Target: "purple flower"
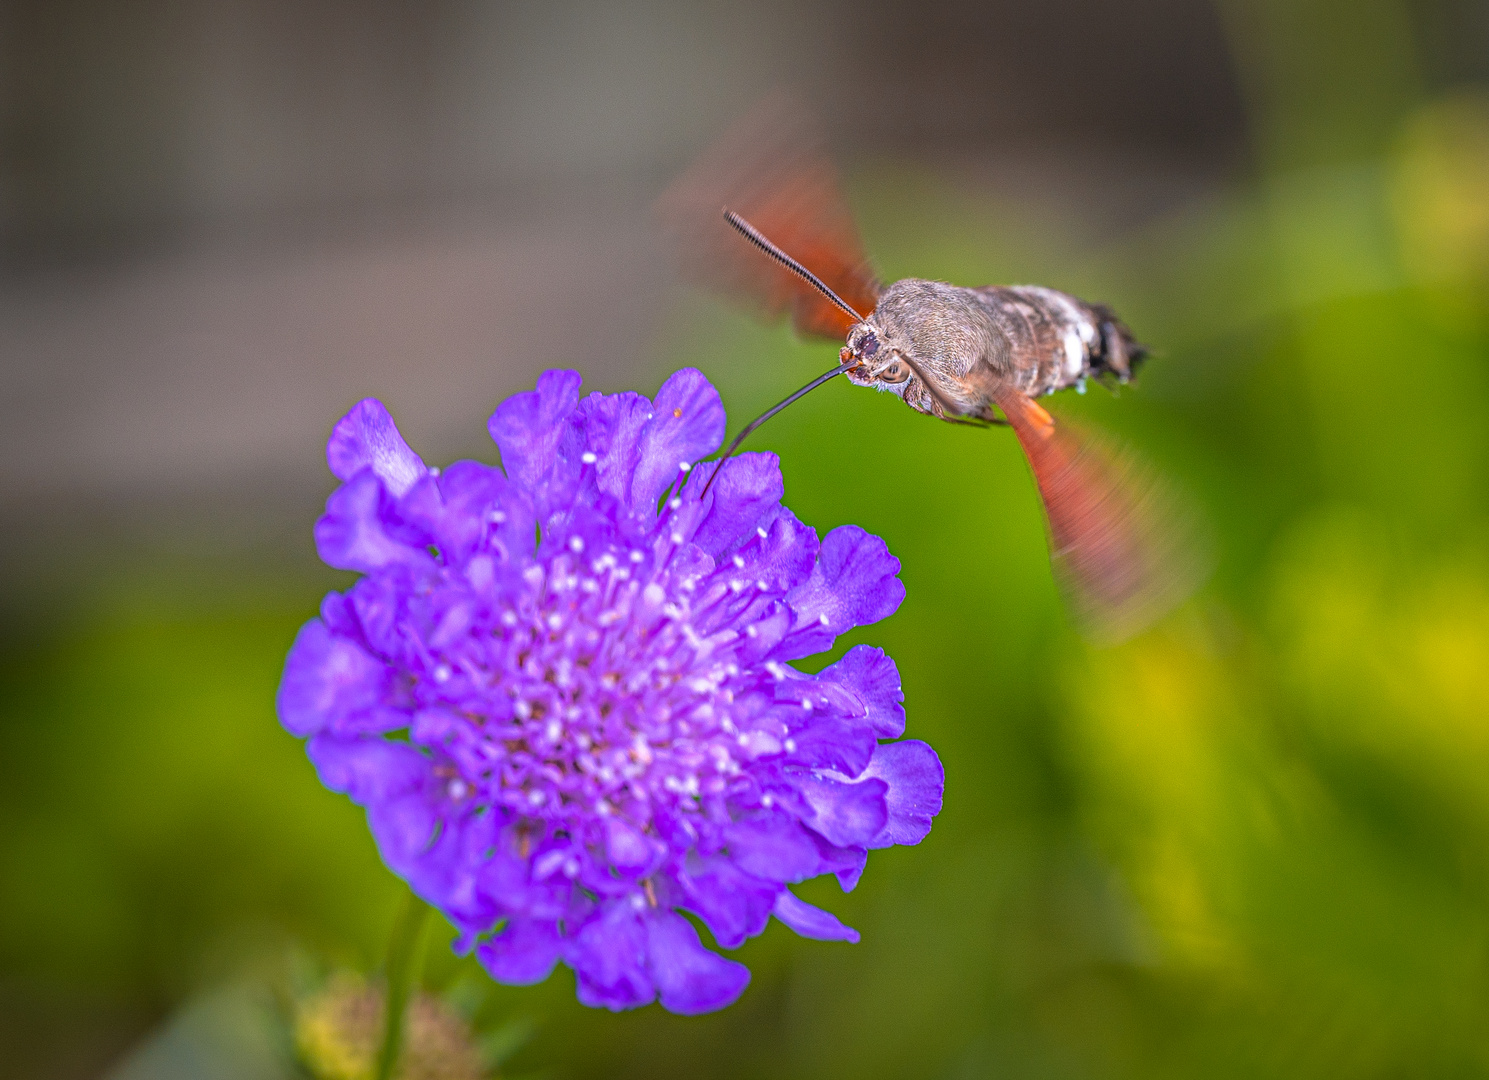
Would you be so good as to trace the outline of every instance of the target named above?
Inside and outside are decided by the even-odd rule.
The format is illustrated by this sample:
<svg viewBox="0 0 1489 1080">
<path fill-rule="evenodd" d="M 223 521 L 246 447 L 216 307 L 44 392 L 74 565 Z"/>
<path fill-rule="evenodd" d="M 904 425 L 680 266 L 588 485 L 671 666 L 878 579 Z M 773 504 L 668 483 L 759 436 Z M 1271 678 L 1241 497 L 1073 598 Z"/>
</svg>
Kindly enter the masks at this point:
<svg viewBox="0 0 1489 1080">
<path fill-rule="evenodd" d="M 330 593 L 289 652 L 277 702 L 284 727 L 307 742 L 322 783 L 363 805 L 385 863 L 454 923 L 494 979 L 515 985 L 543 981 L 560 959 L 576 972 L 579 1000 L 619 1011 L 656 1000 L 676 1013 L 701 1013 L 731 1004 L 749 981 L 748 969 L 703 947 L 687 910 L 728 950 L 761 932 L 772 915 L 805 937 L 856 942 L 857 932 L 792 894 L 789 885 L 829 872 L 852 890 L 872 848 L 920 842 L 942 804 L 943 769 L 928 744 L 900 739 L 905 725 L 898 671 L 881 649 L 860 645 L 814 676 L 790 663 L 830 648 L 838 634 L 891 615 L 905 594 L 883 540 L 846 525 L 820 539 L 781 505 L 782 477 L 773 454 L 744 454 L 728 461 L 706 497 L 698 497 L 713 466 L 690 467 L 721 444 L 726 419 L 716 391 L 695 369 L 669 378 L 654 402 L 634 393 L 580 397 L 577 373 L 553 370 L 499 407 L 489 423 L 506 471 L 467 460 L 439 472 L 410 451 L 381 402 L 366 399 L 337 424 L 327 448 L 331 470 L 341 481 L 315 531 L 324 561 L 365 575 L 346 594 Z"/>
</svg>

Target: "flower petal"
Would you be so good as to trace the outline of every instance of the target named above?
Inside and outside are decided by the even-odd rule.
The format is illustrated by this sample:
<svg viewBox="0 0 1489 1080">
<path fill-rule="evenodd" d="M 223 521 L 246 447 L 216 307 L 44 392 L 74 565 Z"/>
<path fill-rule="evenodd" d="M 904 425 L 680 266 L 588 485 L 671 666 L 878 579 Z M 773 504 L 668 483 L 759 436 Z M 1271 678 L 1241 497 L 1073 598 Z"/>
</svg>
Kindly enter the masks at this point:
<svg viewBox="0 0 1489 1080">
<path fill-rule="evenodd" d="M 852 775 L 860 773 L 871 760 L 875 745 L 872 728 L 864 721 L 849 719 L 830 719 L 819 721 L 793 734 L 795 750 L 789 753 L 787 760 L 792 763 Z"/>
<path fill-rule="evenodd" d="M 463 775 L 479 776 L 491 766 L 489 746 L 477 726 L 464 715 L 444 707 L 426 707 L 415 712 L 407 735 L 411 743 L 432 749 L 449 762 Z"/>
<path fill-rule="evenodd" d="M 441 902 L 443 890 L 438 888 L 439 879 L 445 876 L 439 866 L 427 866 L 425 858 L 431 845 L 439 839 L 440 820 L 435 808 L 422 794 L 413 794 L 372 804 L 367 809 L 368 824 L 382 860 L 397 875 L 405 879 L 416 893 L 436 903 Z"/>
<path fill-rule="evenodd" d="M 724 831 L 724 838 L 732 858 L 744 871 L 760 878 L 777 882 L 794 882 L 802 880 L 815 871 L 819 857 L 811 838 L 793 818 L 783 813 L 770 813 L 735 822 Z"/>
<path fill-rule="evenodd" d="M 820 546 L 815 529 L 801 522 L 786 507 L 778 507 L 768 526 L 762 526 L 766 534 L 755 543 L 749 543 L 739 552 L 745 564 L 739 573 L 730 575 L 756 585 L 763 580 L 772 589 L 787 589 L 810 580 L 817 562 Z"/>
<path fill-rule="evenodd" d="M 743 633 L 743 638 L 736 645 L 736 660 L 745 665 L 753 665 L 774 655 L 781 643 L 788 636 L 794 615 L 784 602 L 772 599 L 760 610 L 739 618 L 736 622 L 737 629 Z"/>
<path fill-rule="evenodd" d="M 305 747 L 324 786 L 333 791 L 345 793 L 357 804 L 365 806 L 420 790 L 429 774 L 430 760 L 409 745 L 371 737 L 347 738 L 323 732 L 312 737 Z"/>
<path fill-rule="evenodd" d="M 369 826 L 385 863 L 423 896 L 432 892 L 421 876 L 420 858 L 435 838 L 439 819 L 436 810 L 422 790 L 429 776 L 430 762 L 410 746 L 374 738 L 345 739 L 322 733 L 312 737 L 306 747 L 324 785 L 330 790 L 344 792 L 355 802 L 366 807 Z"/>
<path fill-rule="evenodd" d="M 715 857 L 678 875 L 678 882 L 684 893 L 679 905 L 702 919 L 721 947 L 736 948 L 748 938 L 760 934 L 767 924 L 780 884 L 748 874 L 728 858 Z"/>
<path fill-rule="evenodd" d="M 645 920 L 651 973 L 660 994 L 661 1003 L 669 1012 L 685 1015 L 695 1015 L 723 1008 L 737 999 L 750 982 L 750 972 L 744 965 L 723 958 L 702 947 L 697 932 L 685 918 L 673 912 L 657 914 Z"/>
<path fill-rule="evenodd" d="M 885 799 L 888 785 L 884 779 L 867 779 L 857 782 L 845 782 L 825 777 L 808 776 L 797 779 L 796 786 L 811 808 L 811 815 L 803 822 L 834 845 L 848 847 L 865 845 L 884 830 L 888 819 L 888 812 Z"/>
<path fill-rule="evenodd" d="M 401 666 L 409 659 L 407 637 L 401 630 L 400 623 L 404 616 L 406 599 L 413 590 L 413 583 L 400 573 L 386 572 L 361 578 L 344 596 L 344 603 L 337 617 L 337 625 L 352 622 L 369 652 L 392 665 Z M 327 608 L 323 603 L 323 619 Z"/>
<path fill-rule="evenodd" d="M 817 870 L 817 874 L 832 873 L 837 877 L 841 889 L 846 893 L 854 890 L 866 866 L 867 856 L 867 848 L 862 846 L 837 847 L 820 836 L 816 836 L 815 840 L 820 859 Z"/>
<path fill-rule="evenodd" d="M 499 912 L 478 889 L 477 860 L 489 844 L 490 831 L 482 816 L 458 813 L 447 802 L 442 805 L 421 791 L 368 806 L 368 823 L 384 863 L 407 883 L 416 894 L 442 910 L 455 926 L 469 926 L 473 919 L 485 914 L 483 929 L 493 925 Z"/>
<path fill-rule="evenodd" d="M 469 940 L 491 929 L 509 908 L 493 903 L 491 897 L 481 888 L 480 873 L 494 846 L 496 830 L 493 815 L 464 812 L 448 803 L 438 808 L 425 799 L 426 812 L 439 816 L 438 833 L 420 849 L 414 850 L 410 858 L 412 868 L 406 879 L 418 895 L 437 906 L 450 922 L 463 932 L 457 943 L 462 951 L 469 951 Z"/>
<path fill-rule="evenodd" d="M 364 469 L 370 469 L 394 496 L 401 495 L 428 471 L 423 461 L 409 448 L 384 405 L 374 397 L 358 402 L 335 426 L 327 446 L 327 459 L 331 473 L 346 483 Z"/>
<path fill-rule="evenodd" d="M 784 486 L 778 458 L 772 453 L 751 452 L 738 455 L 719 464 L 706 464 L 694 471 L 687 486 L 689 493 L 700 493 L 711 480 L 708 513 L 693 534 L 692 541 L 717 560 L 732 552 L 742 542 L 751 538 L 764 518 L 777 507 L 784 493 Z M 712 477 L 715 469 L 721 469 L 717 479 Z"/>
<path fill-rule="evenodd" d="M 476 955 L 481 964 L 497 982 L 516 986 L 537 984 L 547 979 L 560 958 L 563 942 L 555 922 L 518 917 L 510 920 L 500 933 L 477 946 Z"/>
<path fill-rule="evenodd" d="M 719 447 L 725 431 L 725 414 L 718 393 L 697 369 L 682 369 L 672 375 L 660 389 L 654 403 L 651 418 L 642 430 L 637 442 L 638 456 L 636 469 L 631 482 L 630 499 L 632 508 L 655 507 L 663 492 L 677 480 L 684 464 L 689 466 Z"/>
<path fill-rule="evenodd" d="M 905 732 L 904 694 L 895 662 L 881 649 L 863 643 L 852 647 L 840 660 L 821 671 L 818 679 L 848 688 L 862 704 L 877 736 L 883 738 L 897 738 Z"/>
<path fill-rule="evenodd" d="M 889 553 L 884 540 L 850 524 L 835 529 L 823 539 L 817 563 L 811 578 L 788 594 L 787 600 L 799 614 L 798 626 L 821 625 L 835 635 L 857 626 L 874 623 L 893 613 L 904 599 L 904 587 L 897 577 L 901 564 Z"/>
<path fill-rule="evenodd" d="M 300 630 L 287 658 L 277 697 L 277 707 L 282 724 L 293 736 L 306 737 L 379 705 L 387 683 L 387 668 L 352 640 L 331 633 L 323 621 L 319 618 L 308 621 Z"/>
<path fill-rule="evenodd" d="M 617 817 L 605 818 L 604 829 L 607 853 L 612 866 L 624 876 L 633 878 L 644 874 L 654 867 L 661 854 L 642 832 Z"/>
<path fill-rule="evenodd" d="M 944 785 L 944 770 L 936 754 L 928 744 L 917 739 L 879 745 L 869 766 L 862 774 L 864 778 L 877 778 L 889 784 L 886 796 L 888 818 L 884 828 L 868 845 L 873 848 L 918 844 L 930 831 L 933 817 L 941 810 Z"/>
<path fill-rule="evenodd" d="M 623 901 L 607 905 L 581 928 L 565 949 L 565 960 L 576 973 L 577 995 L 582 1004 L 619 1011 L 647 1004 L 656 998 L 656 988 L 647 967 L 649 949 L 646 930 L 640 917 Z"/>
<path fill-rule="evenodd" d="M 371 471 L 365 470 L 334 491 L 327 501 L 325 514 L 317 521 L 314 532 L 316 546 L 322 560 L 333 567 L 369 573 L 391 566 L 429 566 L 433 564 L 428 552 L 392 534 L 388 526 L 396 524 L 396 510 L 381 480 Z"/>
<path fill-rule="evenodd" d="M 534 391 L 514 394 L 499 405 L 488 423 L 489 433 L 500 449 L 504 471 L 512 482 L 538 495 L 552 485 L 557 472 L 577 474 L 583 445 L 581 436 L 573 423 L 581 377 L 578 372 L 567 370 L 549 370 L 540 375 Z"/>
<path fill-rule="evenodd" d="M 594 469 L 599 490 L 625 503 L 629 503 L 631 486 L 640 457 L 639 441 L 641 432 L 652 418 L 653 406 L 650 400 L 638 393 L 627 392 L 610 395 L 592 394 L 581 402 L 579 407 L 584 423 L 586 449 L 595 456 Z"/>
<path fill-rule="evenodd" d="M 857 931 L 845 925 L 833 914 L 802 901 L 788 890 L 783 890 L 776 899 L 773 914 L 799 935 L 816 940 L 858 942 L 861 938 Z"/>
<path fill-rule="evenodd" d="M 521 523 L 511 519 L 529 517 L 521 494 L 513 491 L 500 469 L 476 461 L 457 461 L 435 477 L 427 478 L 411 488 L 399 505 L 400 516 L 421 529 L 439 550 L 446 563 L 462 562 L 491 532 L 514 533 L 511 539 L 522 537 Z M 530 548 L 534 529 L 527 523 L 525 541 Z M 493 521 L 493 511 L 501 521 Z"/>
<path fill-rule="evenodd" d="M 498 834 L 497 842 L 480 851 L 480 861 L 476 874 L 478 891 L 495 905 L 509 912 L 520 912 L 531 918 L 554 920 L 566 914 L 569 889 L 567 880 L 561 878 L 559 882 L 539 882 L 532 879 L 530 860 L 522 854 L 520 845 L 526 836 L 525 830 L 520 834 L 509 824 L 496 830 Z M 496 810 L 488 812 L 493 816 L 502 816 L 502 811 Z"/>
</svg>

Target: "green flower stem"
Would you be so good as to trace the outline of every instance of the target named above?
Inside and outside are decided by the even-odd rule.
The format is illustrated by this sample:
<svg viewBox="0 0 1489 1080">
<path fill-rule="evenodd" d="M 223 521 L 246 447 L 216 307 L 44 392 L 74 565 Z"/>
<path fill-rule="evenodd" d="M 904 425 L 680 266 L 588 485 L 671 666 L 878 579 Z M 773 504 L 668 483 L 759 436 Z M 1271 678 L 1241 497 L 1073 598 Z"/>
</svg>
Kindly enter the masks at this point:
<svg viewBox="0 0 1489 1080">
<path fill-rule="evenodd" d="M 417 980 L 423 929 L 427 921 L 430 906 L 410 891 L 393 929 L 386 964 L 386 1002 L 383 1038 L 376 1065 L 375 1080 L 391 1080 L 401 1048 L 404 1030 L 404 1012 L 413 987 Z"/>
</svg>

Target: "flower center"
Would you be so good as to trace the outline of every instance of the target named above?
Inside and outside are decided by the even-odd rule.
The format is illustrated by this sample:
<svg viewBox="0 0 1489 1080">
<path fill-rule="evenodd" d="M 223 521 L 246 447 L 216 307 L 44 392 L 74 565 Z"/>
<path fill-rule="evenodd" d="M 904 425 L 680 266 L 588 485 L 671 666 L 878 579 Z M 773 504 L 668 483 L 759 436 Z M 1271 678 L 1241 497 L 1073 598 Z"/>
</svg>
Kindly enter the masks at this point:
<svg viewBox="0 0 1489 1080">
<path fill-rule="evenodd" d="M 761 680 L 758 672 L 743 672 L 735 661 L 734 628 L 710 635 L 699 629 L 699 617 L 740 591 L 674 559 L 676 545 L 618 547 L 592 555 L 576 536 L 561 551 L 521 572 L 522 585 L 485 630 L 487 685 L 483 706 L 469 710 L 471 749 L 480 775 L 459 767 L 445 783 L 448 798 L 500 805 L 521 816 L 573 825 L 613 814 L 644 830 L 661 814 L 673 820 L 728 820 L 729 801 L 758 795 L 755 782 L 740 766 L 758 756 L 782 751 L 782 740 L 760 730 L 739 731 L 733 716 L 736 696 Z"/>
</svg>

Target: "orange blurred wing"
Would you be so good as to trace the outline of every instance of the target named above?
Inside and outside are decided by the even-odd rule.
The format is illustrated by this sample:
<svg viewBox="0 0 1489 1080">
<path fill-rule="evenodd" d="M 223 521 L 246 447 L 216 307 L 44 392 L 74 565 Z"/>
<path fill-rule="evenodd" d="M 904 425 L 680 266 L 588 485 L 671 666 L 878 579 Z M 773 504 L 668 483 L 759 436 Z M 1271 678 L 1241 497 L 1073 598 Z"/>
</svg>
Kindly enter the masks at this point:
<svg viewBox="0 0 1489 1080">
<path fill-rule="evenodd" d="M 798 332 L 842 340 L 853 324 L 851 319 L 805 282 L 770 259 L 725 223 L 722 210 L 730 208 L 817 276 L 864 317 L 874 310 L 881 289 L 863 252 L 854 220 L 841 194 L 838 176 L 814 129 L 788 100 L 776 97 L 756 109 L 699 160 L 658 202 L 658 213 L 687 275 L 753 306 L 768 320 L 788 311 Z"/>
<path fill-rule="evenodd" d="M 1103 643 L 1114 643 L 1133 635 L 1186 598 L 1200 582 L 1202 565 L 1194 520 L 1156 478 L 1127 459 L 1110 453 L 1053 418 L 1032 399 L 1008 387 L 993 394 L 1014 430 L 1030 464 L 1043 500 L 1050 533 L 1051 560 L 1068 601 L 1087 636 Z"/>
</svg>

